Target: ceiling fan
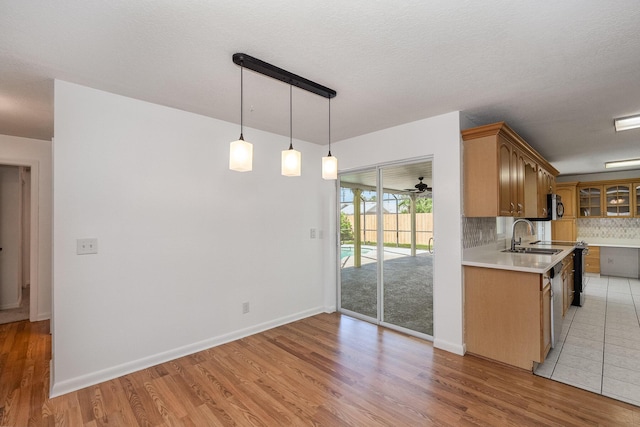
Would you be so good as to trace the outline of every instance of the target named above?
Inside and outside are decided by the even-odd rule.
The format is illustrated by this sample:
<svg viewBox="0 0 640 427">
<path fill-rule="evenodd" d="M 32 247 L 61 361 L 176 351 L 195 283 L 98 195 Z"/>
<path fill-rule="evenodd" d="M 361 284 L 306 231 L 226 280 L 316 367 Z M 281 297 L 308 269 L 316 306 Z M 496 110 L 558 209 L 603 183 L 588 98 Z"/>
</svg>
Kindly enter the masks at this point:
<svg viewBox="0 0 640 427">
<path fill-rule="evenodd" d="M 429 187 L 427 184 L 423 183 L 423 181 L 424 177 L 419 177 L 418 180 L 419 180 L 418 184 L 414 185 L 415 189 L 405 189 L 406 191 L 416 193 L 423 193 L 426 191 L 432 192 L 432 187 Z"/>
</svg>

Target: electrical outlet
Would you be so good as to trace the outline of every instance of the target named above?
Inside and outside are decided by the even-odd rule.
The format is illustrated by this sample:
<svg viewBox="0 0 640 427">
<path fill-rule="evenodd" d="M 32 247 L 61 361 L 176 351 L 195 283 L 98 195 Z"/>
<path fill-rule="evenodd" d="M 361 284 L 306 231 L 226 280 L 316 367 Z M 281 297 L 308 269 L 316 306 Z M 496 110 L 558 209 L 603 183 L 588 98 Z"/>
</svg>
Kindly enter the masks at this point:
<svg viewBox="0 0 640 427">
<path fill-rule="evenodd" d="M 77 243 L 76 253 L 79 255 L 86 254 L 98 254 L 98 245 L 97 238 L 84 238 L 82 239 L 77 239 L 76 243 Z"/>
<path fill-rule="evenodd" d="M 248 302 L 244 302 L 242 305 L 242 310 L 243 314 L 246 314 L 250 312 L 250 303 Z"/>
<path fill-rule="evenodd" d="M 315 239 L 316 237 L 316 230 L 315 228 L 311 228 L 310 231 L 310 237 L 311 239 Z"/>
</svg>

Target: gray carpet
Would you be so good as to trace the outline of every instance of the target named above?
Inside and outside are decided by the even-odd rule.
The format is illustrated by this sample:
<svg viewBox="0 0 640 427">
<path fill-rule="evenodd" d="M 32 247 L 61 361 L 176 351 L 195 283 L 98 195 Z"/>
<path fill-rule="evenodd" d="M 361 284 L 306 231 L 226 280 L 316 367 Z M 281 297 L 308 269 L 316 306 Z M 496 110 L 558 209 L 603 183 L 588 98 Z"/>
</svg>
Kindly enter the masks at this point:
<svg viewBox="0 0 640 427">
<path fill-rule="evenodd" d="M 9 323 L 29 319 L 29 311 L 30 307 L 29 303 L 30 293 L 30 288 L 28 287 L 22 290 L 22 302 L 20 307 L 13 309 L 4 310 L 0 310 L 0 324 Z"/>
<path fill-rule="evenodd" d="M 432 254 L 422 254 L 415 257 L 407 256 L 384 261 L 384 321 L 393 324 L 404 327 L 433 336 L 433 291 Z M 341 269 L 342 290 L 340 307 L 375 318 L 377 317 L 376 297 L 377 287 L 376 279 L 377 275 L 377 263 L 370 263 L 359 268 L 349 267 Z"/>
</svg>

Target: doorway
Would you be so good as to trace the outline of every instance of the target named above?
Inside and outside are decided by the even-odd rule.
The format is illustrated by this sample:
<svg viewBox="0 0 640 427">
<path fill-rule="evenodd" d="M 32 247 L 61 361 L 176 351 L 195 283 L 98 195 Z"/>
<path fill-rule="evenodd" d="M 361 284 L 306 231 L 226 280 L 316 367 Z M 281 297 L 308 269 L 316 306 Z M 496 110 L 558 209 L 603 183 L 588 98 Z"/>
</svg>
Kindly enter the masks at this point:
<svg viewBox="0 0 640 427">
<path fill-rule="evenodd" d="M 30 290 L 29 286 L 30 268 L 30 207 L 31 203 L 30 194 L 31 190 L 30 171 L 28 167 L 8 165 L 0 165 L 0 324 L 29 319 L 30 315 Z"/>
<path fill-rule="evenodd" d="M 340 253 L 339 257 L 340 269 L 338 292 L 338 307 L 341 312 L 365 320 L 429 339 L 433 338 L 433 272 L 434 246 L 433 233 L 432 158 L 416 162 L 382 166 L 340 175 Z"/>
</svg>

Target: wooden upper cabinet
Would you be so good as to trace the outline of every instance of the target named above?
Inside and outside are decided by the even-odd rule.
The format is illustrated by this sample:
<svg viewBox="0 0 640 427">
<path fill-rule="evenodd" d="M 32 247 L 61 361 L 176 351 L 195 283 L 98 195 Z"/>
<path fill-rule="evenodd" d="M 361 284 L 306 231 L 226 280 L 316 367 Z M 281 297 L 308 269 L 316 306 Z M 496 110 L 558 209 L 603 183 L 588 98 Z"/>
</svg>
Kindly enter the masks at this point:
<svg viewBox="0 0 640 427">
<path fill-rule="evenodd" d="M 536 162 L 526 155 L 523 154 L 520 158 L 522 165 L 522 181 L 521 186 L 523 193 L 521 196 L 522 203 L 524 204 L 524 217 L 529 218 L 541 218 L 546 216 L 546 197 L 542 201 L 539 195 L 538 188 L 538 179 L 537 177 L 539 168 Z"/>
<path fill-rule="evenodd" d="M 632 184 L 633 201 L 633 215 L 636 217 L 640 217 L 640 182 L 637 182 Z"/>
<path fill-rule="evenodd" d="M 540 199 L 539 203 L 542 205 L 544 213 L 541 217 L 545 217 L 548 215 L 547 208 L 547 195 L 555 192 L 556 183 L 555 182 L 555 177 L 557 173 L 555 174 L 539 166 L 538 175 L 538 195 Z"/>
<path fill-rule="evenodd" d="M 577 182 L 572 182 L 568 183 L 557 183 L 555 193 L 561 197 L 561 200 L 564 206 L 564 214 L 563 219 L 571 219 L 576 217 L 576 197 Z"/>
<path fill-rule="evenodd" d="M 603 217 L 603 185 L 593 185 L 589 184 L 583 185 L 582 184 L 577 187 L 578 199 L 578 217 L 582 218 L 593 217 Z"/>
<path fill-rule="evenodd" d="M 573 242 L 577 240 L 576 219 L 574 218 L 572 219 L 563 219 L 551 221 L 551 234 L 552 240 L 565 241 Z"/>
<path fill-rule="evenodd" d="M 519 136 L 503 122 L 462 131 L 463 144 L 464 204 L 464 215 L 470 217 L 489 217 L 504 216 L 534 218 L 546 217 L 546 195 L 553 190 L 558 172 Z"/>
<path fill-rule="evenodd" d="M 512 147 L 507 141 L 500 137 L 499 148 L 499 169 L 498 194 L 499 216 L 512 216 L 514 212 L 515 207 L 513 203 L 513 173 L 511 163 L 512 165 Z M 487 185 L 493 185 L 488 183 Z M 477 202 L 472 203 L 477 204 Z"/>
<path fill-rule="evenodd" d="M 618 183 L 620 184 L 604 185 L 603 187 L 606 210 L 604 216 L 609 217 L 630 217 L 632 214 L 632 210 L 631 206 L 632 202 L 631 184 L 626 184 Z"/>
<path fill-rule="evenodd" d="M 521 155 L 516 147 L 512 144 L 511 161 L 511 186 L 510 190 L 511 194 L 510 199 L 513 206 L 513 216 L 520 217 L 524 215 L 524 203 L 522 199 L 522 194 L 524 193 L 522 176 L 523 174 L 523 165 Z"/>
</svg>

